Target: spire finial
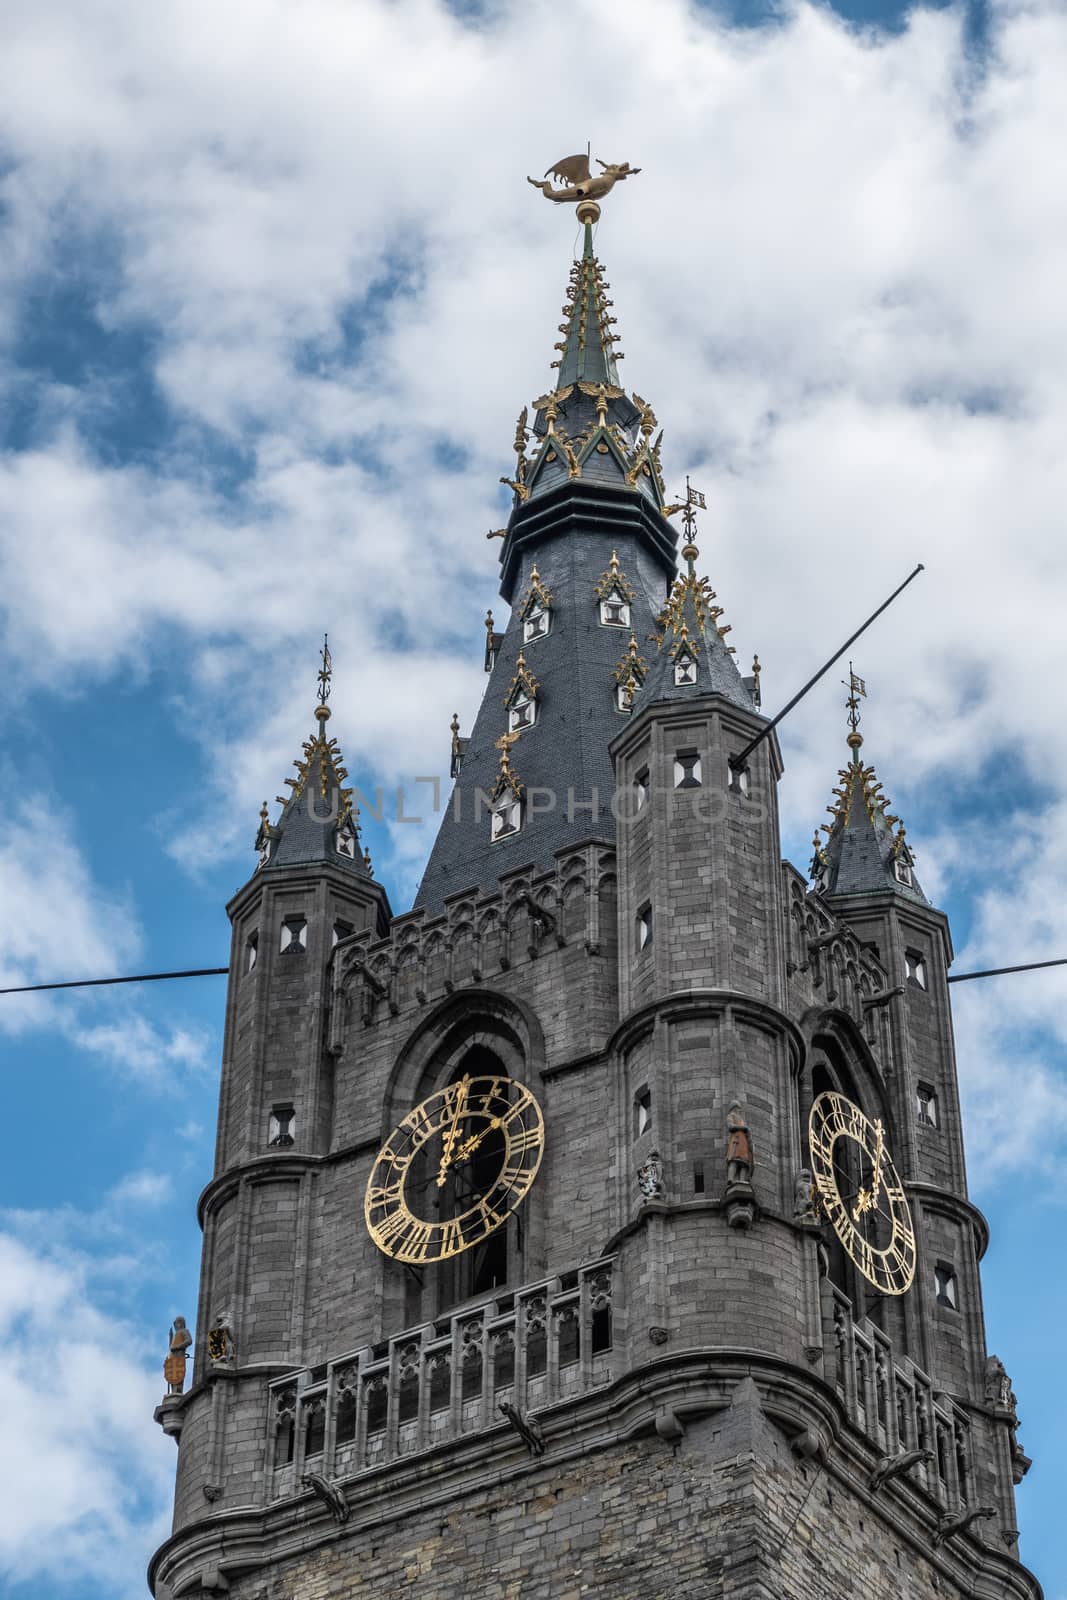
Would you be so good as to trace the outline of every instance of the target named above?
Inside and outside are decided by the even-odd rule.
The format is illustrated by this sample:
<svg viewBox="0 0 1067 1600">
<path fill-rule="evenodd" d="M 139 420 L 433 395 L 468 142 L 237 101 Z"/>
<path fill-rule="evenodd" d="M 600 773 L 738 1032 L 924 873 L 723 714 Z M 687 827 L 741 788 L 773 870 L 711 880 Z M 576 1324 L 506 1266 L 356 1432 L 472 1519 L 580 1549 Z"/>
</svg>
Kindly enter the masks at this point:
<svg viewBox="0 0 1067 1600">
<path fill-rule="evenodd" d="M 863 743 L 863 737 L 859 730 L 860 715 L 859 710 L 859 700 L 866 697 L 866 689 L 865 680 L 854 673 L 851 660 L 849 666 L 849 679 L 841 681 L 849 691 L 846 701 L 850 731 L 846 741 L 853 752 L 853 760 L 859 762 L 859 751 Z"/>
<path fill-rule="evenodd" d="M 328 635 L 324 633 L 324 642 L 320 655 L 322 664 L 318 674 L 318 705 L 314 713 L 323 726 L 331 714 L 327 703 L 331 691 L 332 669 L 332 659 L 328 646 Z"/>
<path fill-rule="evenodd" d="M 704 494 L 692 487 L 687 474 L 685 497 L 681 507 L 686 541 L 681 553 L 687 564 L 690 577 L 695 578 L 695 563 L 699 555 L 699 550 L 695 542 L 696 530 L 696 513 L 698 509 L 706 509 L 706 500 Z"/>
<path fill-rule="evenodd" d="M 547 170 L 543 179 L 528 177 L 527 181 L 542 192 L 547 199 L 559 203 L 576 203 L 578 220 L 586 225 L 587 230 L 600 219 L 600 208 L 597 202 L 611 192 L 616 183 L 639 173 L 641 169 L 631 166 L 629 162 L 617 163 L 606 163 L 596 158 L 602 172 L 594 177 L 590 172 L 591 144 L 586 153 L 561 158 Z"/>
</svg>

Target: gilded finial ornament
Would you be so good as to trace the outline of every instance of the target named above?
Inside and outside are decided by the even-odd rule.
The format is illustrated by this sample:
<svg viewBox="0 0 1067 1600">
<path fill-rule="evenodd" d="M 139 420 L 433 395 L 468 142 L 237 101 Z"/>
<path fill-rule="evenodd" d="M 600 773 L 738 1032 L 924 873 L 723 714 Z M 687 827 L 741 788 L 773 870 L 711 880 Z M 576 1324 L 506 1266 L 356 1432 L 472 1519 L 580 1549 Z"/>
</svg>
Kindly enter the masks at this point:
<svg viewBox="0 0 1067 1600">
<path fill-rule="evenodd" d="M 323 722 L 329 719 L 330 714 L 327 704 L 331 691 L 332 669 L 332 659 L 328 646 L 328 635 L 324 633 L 324 641 L 321 656 L 322 665 L 318 674 L 318 697 L 319 705 L 316 711 L 316 716 Z"/>
<path fill-rule="evenodd" d="M 609 194 L 617 182 L 638 174 L 642 170 L 627 163 L 607 163 L 595 158 L 601 172 L 595 176 L 591 173 L 589 152 L 561 158 L 547 170 L 543 179 L 528 177 L 527 181 L 542 192 L 545 198 L 557 203 L 576 203 L 579 221 L 595 222 L 599 219 L 600 209 L 597 202 Z"/>
</svg>

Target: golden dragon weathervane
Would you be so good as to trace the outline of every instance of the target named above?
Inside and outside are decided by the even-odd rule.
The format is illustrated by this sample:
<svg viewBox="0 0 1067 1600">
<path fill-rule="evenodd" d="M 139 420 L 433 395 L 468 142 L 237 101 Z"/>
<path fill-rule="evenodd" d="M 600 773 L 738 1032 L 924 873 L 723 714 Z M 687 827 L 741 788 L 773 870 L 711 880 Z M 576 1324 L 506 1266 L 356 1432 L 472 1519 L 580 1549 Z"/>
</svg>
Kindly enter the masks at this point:
<svg viewBox="0 0 1067 1600">
<path fill-rule="evenodd" d="M 596 158 L 602 172 L 594 177 L 591 173 L 589 153 L 562 158 L 547 170 L 545 177 L 540 180 L 530 177 L 527 181 L 542 192 L 546 198 L 558 203 L 577 203 L 577 218 L 583 222 L 596 222 L 601 212 L 597 201 L 607 195 L 617 182 L 639 173 L 642 169 L 631 166 L 629 162 L 617 163 L 605 163 Z M 551 180 L 559 180 L 559 185 Z"/>
</svg>

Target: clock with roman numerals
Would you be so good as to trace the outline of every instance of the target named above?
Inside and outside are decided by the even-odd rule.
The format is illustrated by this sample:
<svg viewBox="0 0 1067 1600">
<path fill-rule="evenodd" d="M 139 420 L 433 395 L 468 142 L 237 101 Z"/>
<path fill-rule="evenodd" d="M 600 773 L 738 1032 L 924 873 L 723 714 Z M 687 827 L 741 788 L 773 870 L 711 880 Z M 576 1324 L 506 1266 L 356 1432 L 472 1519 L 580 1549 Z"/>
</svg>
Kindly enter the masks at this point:
<svg viewBox="0 0 1067 1600">
<path fill-rule="evenodd" d="M 473 1247 L 502 1225 L 525 1198 L 538 1172 L 544 1149 L 544 1127 L 541 1109 L 528 1087 L 504 1076 L 465 1076 L 425 1099 L 401 1121 L 377 1155 L 363 1200 L 366 1225 L 378 1249 L 395 1260 L 418 1266 L 447 1259 Z"/>
<path fill-rule="evenodd" d="M 911 1210 L 886 1147 L 882 1121 L 872 1121 L 851 1100 L 836 1091 L 820 1093 L 812 1107 L 808 1124 L 812 1176 L 826 1217 L 858 1270 L 883 1294 L 901 1295 L 909 1289 L 915 1276 L 916 1250 Z"/>
</svg>

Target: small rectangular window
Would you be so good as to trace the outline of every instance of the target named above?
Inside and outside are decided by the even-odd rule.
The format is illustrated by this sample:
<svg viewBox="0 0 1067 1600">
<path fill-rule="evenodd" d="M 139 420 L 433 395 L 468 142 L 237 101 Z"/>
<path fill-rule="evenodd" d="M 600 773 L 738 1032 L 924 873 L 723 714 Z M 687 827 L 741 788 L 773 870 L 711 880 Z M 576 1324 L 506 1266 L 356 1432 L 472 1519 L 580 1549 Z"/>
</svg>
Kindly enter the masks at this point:
<svg viewBox="0 0 1067 1600">
<path fill-rule="evenodd" d="M 519 693 L 512 701 L 509 708 L 509 731 L 520 731 L 533 725 L 536 719 L 536 703 L 529 695 Z"/>
<path fill-rule="evenodd" d="M 652 1123 L 652 1101 L 651 1092 L 648 1087 L 644 1087 L 634 1096 L 634 1139 L 639 1138 L 651 1129 Z"/>
<path fill-rule="evenodd" d="M 255 931 L 249 935 L 246 944 L 246 971 L 250 972 L 255 968 L 258 957 L 258 931 Z"/>
<path fill-rule="evenodd" d="M 694 1161 L 693 1166 L 693 1189 L 695 1194 L 703 1194 L 705 1191 L 705 1180 L 704 1163 L 701 1161 Z"/>
<path fill-rule="evenodd" d="M 286 918 L 282 925 L 280 943 L 280 952 L 293 954 L 302 952 L 306 950 L 307 927 L 307 919 L 301 915 Z"/>
<path fill-rule="evenodd" d="M 333 923 L 331 946 L 335 946 L 344 939 L 348 938 L 354 931 L 353 927 L 350 923 L 338 920 Z"/>
<path fill-rule="evenodd" d="M 634 780 L 634 791 L 637 811 L 642 810 L 649 799 L 650 777 L 647 767 L 637 774 Z"/>
<path fill-rule="evenodd" d="M 679 751 L 674 758 L 674 787 L 679 788 L 690 788 L 702 786 L 702 767 L 699 752 L 691 751 Z"/>
<path fill-rule="evenodd" d="M 293 1146 L 295 1134 L 295 1113 L 292 1105 L 275 1105 L 270 1114 L 268 1130 L 268 1144 L 275 1148 L 287 1148 Z"/>
<path fill-rule="evenodd" d="M 729 786 L 730 790 L 743 796 L 747 796 L 749 792 L 749 773 L 747 768 L 736 768 L 729 766 Z"/>
<path fill-rule="evenodd" d="M 936 1302 L 941 1307 L 958 1310 L 958 1291 L 956 1274 L 950 1266 L 939 1262 L 934 1269 Z"/>
<path fill-rule="evenodd" d="M 653 934 L 653 924 L 651 907 L 647 905 L 638 912 L 636 920 L 636 945 L 639 952 L 647 948 L 651 942 Z"/>
<path fill-rule="evenodd" d="M 601 601 L 600 606 L 600 620 L 603 625 L 617 627 L 629 627 L 631 620 L 631 609 L 629 603 L 617 595 L 613 595 Z"/>
<path fill-rule="evenodd" d="M 923 955 L 919 952 L 909 949 L 905 954 L 905 960 L 906 976 L 909 982 L 924 989 L 927 987 L 927 974 Z"/>
<path fill-rule="evenodd" d="M 520 798 L 509 792 L 495 803 L 492 813 L 491 840 L 495 842 L 511 836 L 520 831 L 522 823 L 522 803 Z"/>
<path fill-rule="evenodd" d="M 542 607 L 536 606 L 527 613 L 523 626 L 523 635 L 524 643 L 528 643 L 546 635 L 548 631 L 548 612 Z"/>
<path fill-rule="evenodd" d="M 919 1084 L 916 1091 L 917 1111 L 917 1119 L 920 1125 L 935 1128 L 939 1127 L 939 1113 L 938 1098 L 934 1089 L 928 1085 Z"/>
</svg>

